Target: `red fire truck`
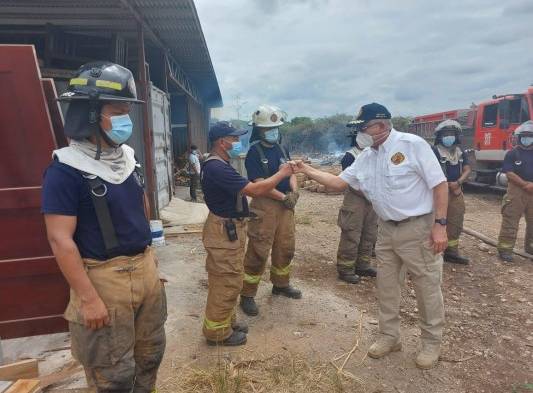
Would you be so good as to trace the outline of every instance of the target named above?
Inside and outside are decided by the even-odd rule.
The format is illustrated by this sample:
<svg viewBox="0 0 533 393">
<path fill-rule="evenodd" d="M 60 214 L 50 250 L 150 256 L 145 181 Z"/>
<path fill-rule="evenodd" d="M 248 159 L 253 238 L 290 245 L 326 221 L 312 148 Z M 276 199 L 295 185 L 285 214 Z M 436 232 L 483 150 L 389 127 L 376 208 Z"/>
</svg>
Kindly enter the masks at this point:
<svg viewBox="0 0 533 393">
<path fill-rule="evenodd" d="M 432 143 L 434 130 L 438 123 L 447 119 L 452 119 L 457 121 L 462 125 L 464 133 L 462 143 L 473 163 L 473 172 L 470 183 L 477 185 L 485 185 L 497 187 L 506 187 L 506 178 L 501 172 L 502 162 L 506 152 L 513 146 L 512 133 L 523 122 L 532 119 L 533 113 L 533 84 L 524 93 L 518 94 L 495 95 L 489 100 L 477 104 L 472 104 L 469 109 L 460 109 L 420 116 L 414 118 L 409 126 L 409 132 L 419 135 Z"/>
</svg>

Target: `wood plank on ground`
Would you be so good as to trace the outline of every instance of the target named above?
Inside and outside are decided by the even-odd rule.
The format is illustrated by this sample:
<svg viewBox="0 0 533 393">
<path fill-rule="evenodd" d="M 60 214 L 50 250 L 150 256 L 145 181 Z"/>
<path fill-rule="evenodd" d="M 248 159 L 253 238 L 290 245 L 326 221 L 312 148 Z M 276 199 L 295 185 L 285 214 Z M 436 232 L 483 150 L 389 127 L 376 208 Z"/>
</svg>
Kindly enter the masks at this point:
<svg viewBox="0 0 533 393">
<path fill-rule="evenodd" d="M 39 380 L 33 379 L 19 379 L 4 392 L 7 393 L 37 393 L 41 391 L 39 384 Z"/>
<path fill-rule="evenodd" d="M 28 359 L 0 366 L 0 380 L 7 380 L 14 381 L 20 379 L 29 379 L 38 377 L 39 373 L 38 368 L 38 361 L 35 359 Z"/>
</svg>

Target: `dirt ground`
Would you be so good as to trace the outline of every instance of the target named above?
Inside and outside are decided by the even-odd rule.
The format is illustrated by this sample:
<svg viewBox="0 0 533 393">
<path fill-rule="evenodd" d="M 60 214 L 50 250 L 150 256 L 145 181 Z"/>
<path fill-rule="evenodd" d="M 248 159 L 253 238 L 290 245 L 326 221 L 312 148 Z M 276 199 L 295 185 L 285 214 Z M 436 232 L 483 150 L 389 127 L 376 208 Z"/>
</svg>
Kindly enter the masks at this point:
<svg viewBox="0 0 533 393">
<path fill-rule="evenodd" d="M 245 347 L 231 350 L 207 348 L 200 334 L 201 320 L 206 294 L 206 276 L 203 270 L 204 252 L 199 235 L 185 235 L 171 240 L 172 244 L 160 250 L 164 270 L 176 279 L 167 285 L 171 306 L 168 328 L 169 344 L 159 379 L 161 392 L 177 389 L 171 383 L 184 365 L 207 366 L 220 359 L 250 360 L 259 359 L 284 351 L 322 362 L 327 362 L 350 350 L 354 343 L 359 317 L 363 312 L 363 332 L 360 345 L 344 368 L 363 381 L 361 392 L 515 392 L 530 391 L 533 378 L 533 262 L 519 257 L 513 264 L 505 265 L 498 260 L 494 248 L 484 246 L 475 238 L 463 234 L 460 248 L 472 261 L 468 267 L 445 264 L 443 288 L 447 319 L 441 363 L 434 370 L 426 371 L 417 370 L 413 361 L 418 345 L 417 311 L 414 293 L 409 284 L 403 292 L 401 311 L 404 349 L 381 360 L 366 359 L 365 354 L 377 331 L 377 309 L 374 279 L 364 279 L 358 286 L 338 282 L 335 271 L 335 258 L 339 232 L 335 223 L 342 196 L 303 192 L 297 211 L 297 250 L 294 261 L 293 284 L 302 289 L 305 296 L 300 300 L 291 300 L 274 297 L 269 293 L 268 273 L 264 277 L 257 300 L 260 307 L 260 316 L 253 318 L 244 318 L 250 325 L 249 342 Z M 465 225 L 496 239 L 500 222 L 499 208 L 501 195 L 469 192 L 466 196 L 467 210 Z M 177 274 L 169 263 L 170 253 L 185 260 L 187 269 Z M 196 282 L 195 288 L 185 292 L 180 282 L 189 285 L 191 280 Z M 522 226 L 518 243 L 522 246 L 524 231 Z M 175 315 L 182 306 L 181 316 Z"/>
<path fill-rule="evenodd" d="M 292 282 L 304 292 L 301 301 L 271 296 L 267 272 L 263 278 L 257 298 L 261 315 L 253 318 L 244 317 L 239 311 L 239 317 L 248 322 L 250 329 L 248 345 L 233 349 L 208 347 L 200 333 L 207 292 L 207 278 L 204 268 L 205 254 L 199 233 L 168 237 L 166 246 L 157 248 L 161 269 L 166 278 L 169 313 L 167 324 L 167 348 L 158 379 L 158 392 L 181 392 L 179 378 L 192 368 L 207 369 L 215 367 L 222 360 L 238 363 L 277 359 L 280 368 L 290 367 L 289 360 L 296 357 L 312 363 L 330 365 L 331 360 L 350 351 L 358 337 L 357 329 L 362 315 L 362 331 L 358 348 L 346 364 L 345 370 L 357 377 L 358 383 L 342 390 L 336 389 L 330 391 L 389 393 L 531 392 L 533 380 L 533 262 L 516 256 L 515 263 L 505 265 L 499 261 L 494 248 L 480 245 L 479 241 L 467 235 L 462 235 L 461 250 L 473 260 L 468 267 L 445 264 L 443 288 L 447 320 L 441 361 L 435 369 L 427 371 L 417 369 L 413 361 L 418 345 L 418 335 L 416 302 L 410 284 L 403 290 L 401 310 L 403 350 L 380 360 L 368 359 L 365 354 L 377 332 L 377 305 L 374 279 L 365 279 L 358 285 L 342 283 L 336 279 L 335 258 L 339 232 L 336 222 L 342 196 L 303 192 L 296 210 L 297 230 L 297 243 Z M 4 341 L 4 354 L 9 358 L 38 357 L 41 361 L 41 373 L 56 370 L 71 360 L 68 345 L 68 334 Z M 501 195 L 468 192 L 466 225 L 496 239 L 500 222 L 499 208 Z M 79 387 L 84 385 L 83 373 L 78 374 L 53 388 Z M 522 247 L 524 231 L 522 226 L 519 243 Z M 241 391 L 256 391 L 252 388 Z"/>
</svg>

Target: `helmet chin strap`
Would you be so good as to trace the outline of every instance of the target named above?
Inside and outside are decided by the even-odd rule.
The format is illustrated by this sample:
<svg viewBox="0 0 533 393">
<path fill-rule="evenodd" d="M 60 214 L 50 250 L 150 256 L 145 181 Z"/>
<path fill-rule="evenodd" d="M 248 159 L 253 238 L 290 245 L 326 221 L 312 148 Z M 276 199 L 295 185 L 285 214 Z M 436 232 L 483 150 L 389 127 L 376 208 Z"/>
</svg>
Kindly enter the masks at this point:
<svg viewBox="0 0 533 393">
<path fill-rule="evenodd" d="M 89 127 L 90 133 L 95 137 L 97 149 L 96 150 L 95 160 L 100 160 L 101 150 L 100 127 L 98 123 L 99 119 L 99 107 L 98 98 L 99 94 L 96 92 L 89 92 L 89 111 L 88 115 Z"/>
</svg>

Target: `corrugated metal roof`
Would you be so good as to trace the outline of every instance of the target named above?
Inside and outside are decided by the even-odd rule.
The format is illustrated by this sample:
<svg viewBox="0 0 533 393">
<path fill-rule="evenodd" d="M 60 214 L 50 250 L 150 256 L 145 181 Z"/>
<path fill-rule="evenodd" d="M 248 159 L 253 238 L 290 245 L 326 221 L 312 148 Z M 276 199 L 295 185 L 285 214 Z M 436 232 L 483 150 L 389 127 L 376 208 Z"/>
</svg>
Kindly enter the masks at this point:
<svg viewBox="0 0 533 393">
<path fill-rule="evenodd" d="M 135 32 L 137 22 L 129 6 L 140 16 L 147 26 L 170 52 L 181 68 L 195 86 L 204 100 L 212 106 L 220 106 L 222 102 L 219 86 L 193 0 L 0 0 L 0 25 L 44 25 L 49 23 L 74 30 L 88 30 L 105 29 L 109 31 Z M 146 39 L 152 39 L 151 35 L 146 35 Z"/>
</svg>

